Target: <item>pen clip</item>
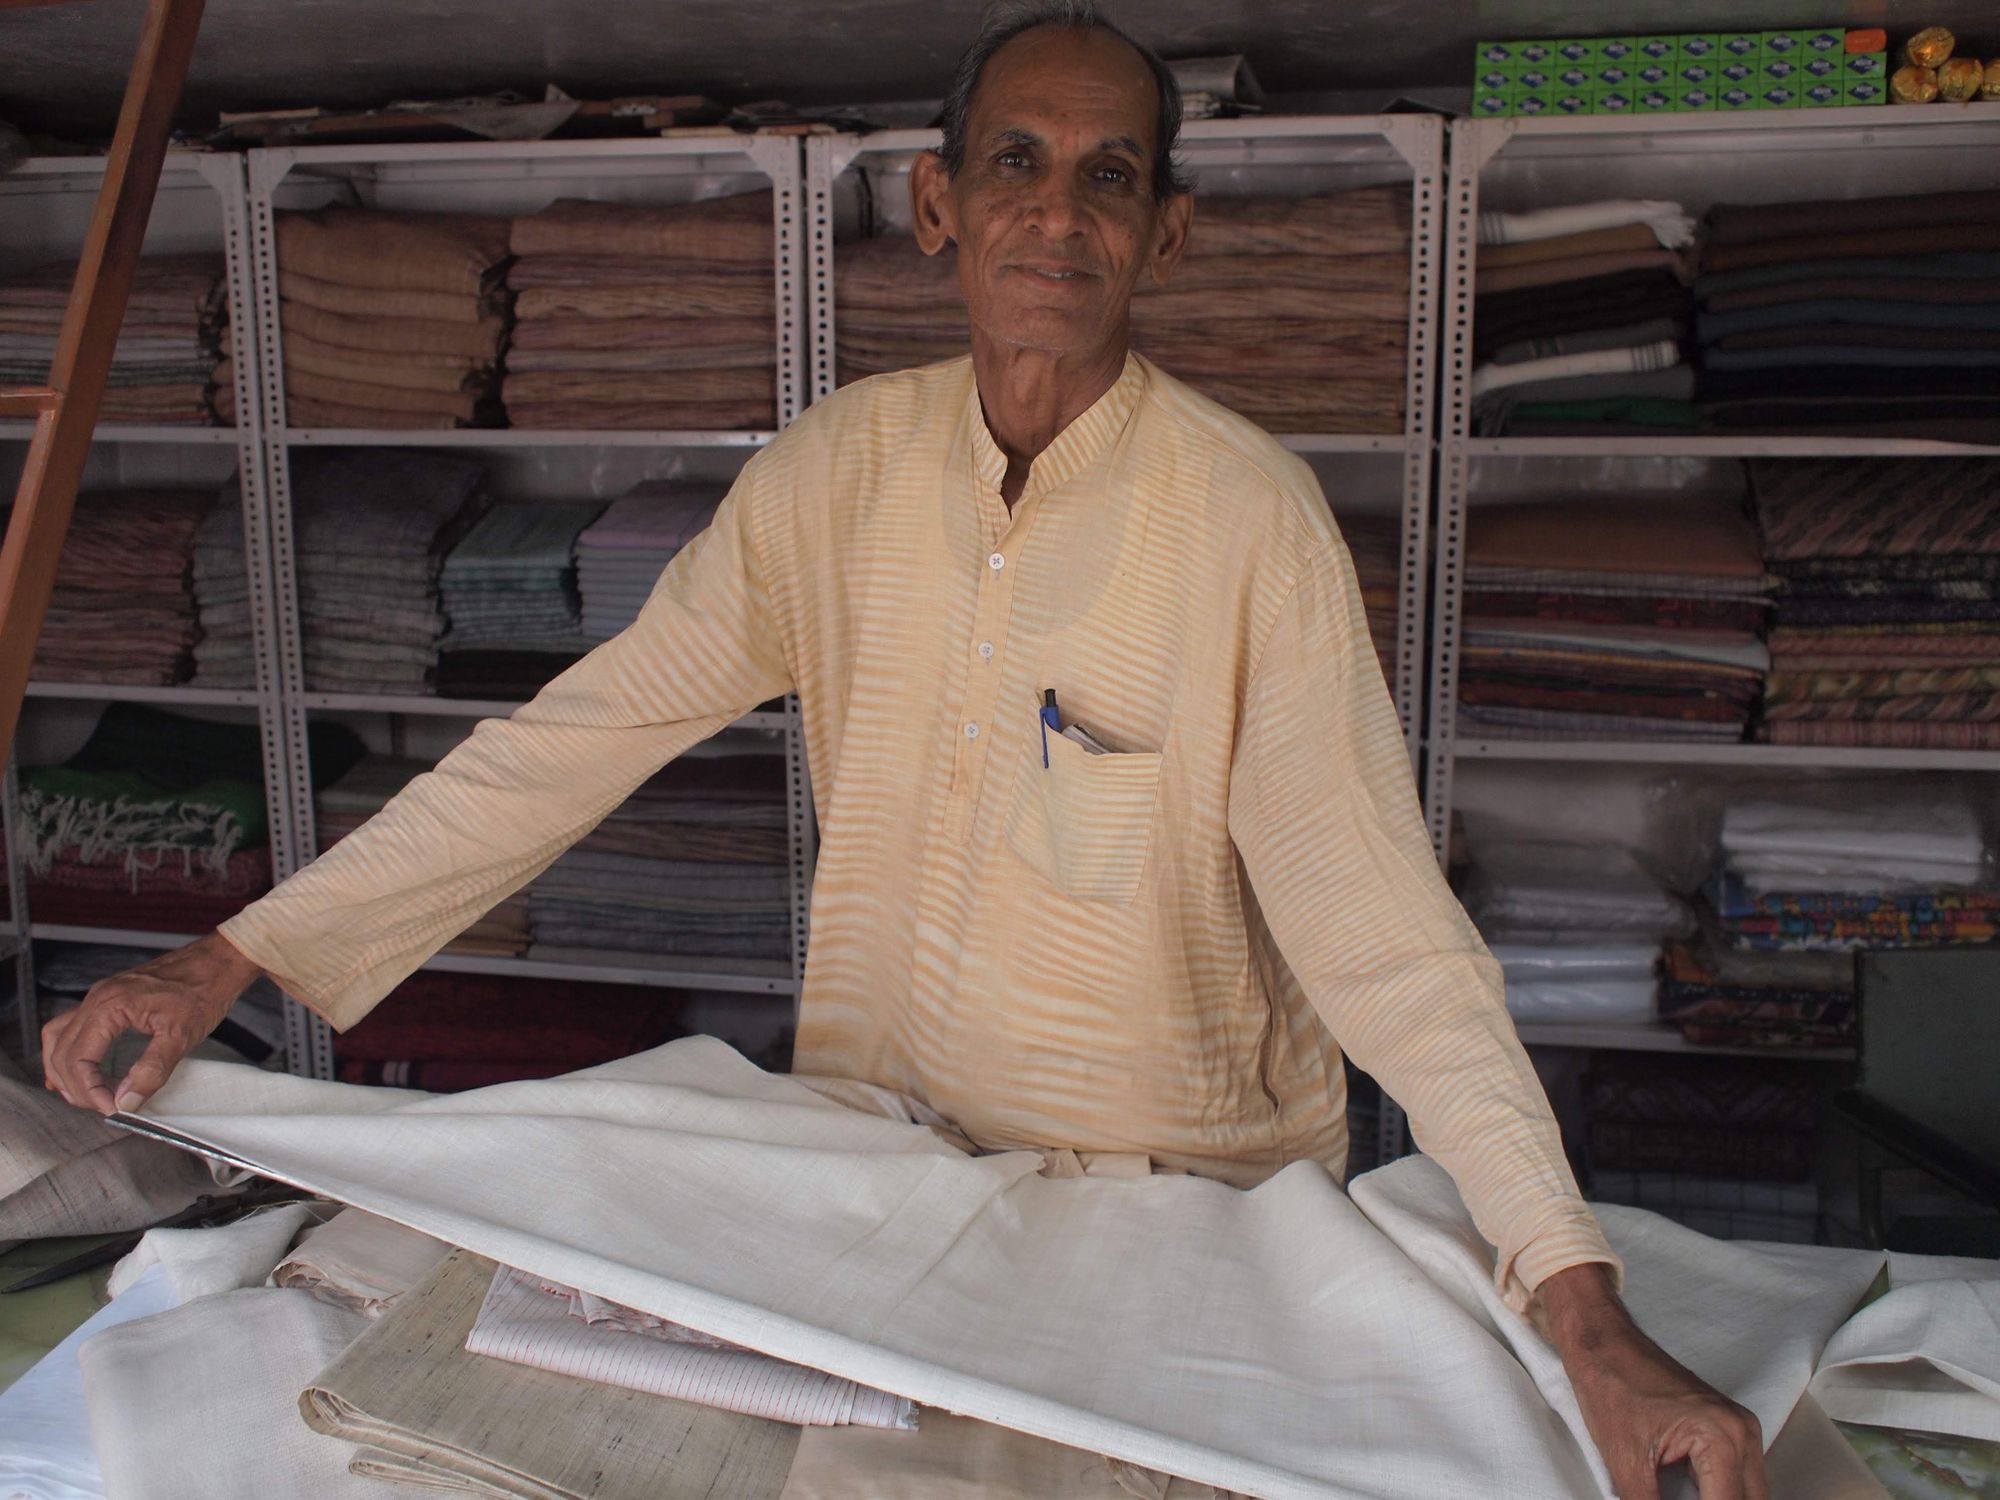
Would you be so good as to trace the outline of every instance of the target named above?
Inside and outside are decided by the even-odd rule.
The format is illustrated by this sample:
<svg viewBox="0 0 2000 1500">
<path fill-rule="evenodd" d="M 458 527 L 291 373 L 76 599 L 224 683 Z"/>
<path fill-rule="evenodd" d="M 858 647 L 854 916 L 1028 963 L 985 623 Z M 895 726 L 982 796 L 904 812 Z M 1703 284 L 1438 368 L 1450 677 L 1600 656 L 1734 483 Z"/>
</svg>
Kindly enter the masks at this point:
<svg viewBox="0 0 2000 1500">
<path fill-rule="evenodd" d="M 1054 689 L 1046 689 L 1043 696 L 1043 702 L 1038 711 L 1038 717 L 1041 725 L 1043 762 L 1045 771 L 1050 766 L 1048 740 L 1049 732 L 1053 729 L 1057 734 L 1061 734 L 1061 720 Z"/>
</svg>

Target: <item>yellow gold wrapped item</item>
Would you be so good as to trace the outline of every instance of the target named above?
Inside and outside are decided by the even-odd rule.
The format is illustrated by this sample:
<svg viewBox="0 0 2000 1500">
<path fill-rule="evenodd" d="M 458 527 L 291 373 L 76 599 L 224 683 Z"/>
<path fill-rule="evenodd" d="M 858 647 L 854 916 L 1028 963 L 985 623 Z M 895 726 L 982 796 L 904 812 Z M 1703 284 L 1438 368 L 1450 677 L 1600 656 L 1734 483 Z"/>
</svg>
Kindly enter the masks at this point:
<svg viewBox="0 0 2000 1500">
<path fill-rule="evenodd" d="M 1957 58 L 1947 61 L 1937 69 L 1938 97 L 1946 102 L 1965 103 L 1977 98 L 1984 80 L 1984 68 L 1978 60 L 1973 58 Z"/>
<path fill-rule="evenodd" d="M 1892 75 L 1890 82 L 1891 97 L 1894 102 L 1905 104 L 1927 104 L 1937 99 L 1939 91 L 1937 71 L 1933 68 L 1910 65 L 1900 68 Z"/>
<path fill-rule="evenodd" d="M 2000 101 L 2000 57 L 1987 62 L 1983 71 L 1982 98 L 1994 101 Z"/>
<path fill-rule="evenodd" d="M 1954 34 L 1944 27 L 1931 27 L 1918 32 L 1905 44 L 1904 61 L 1912 67 L 1935 69 L 1951 58 L 1956 42 Z"/>
</svg>

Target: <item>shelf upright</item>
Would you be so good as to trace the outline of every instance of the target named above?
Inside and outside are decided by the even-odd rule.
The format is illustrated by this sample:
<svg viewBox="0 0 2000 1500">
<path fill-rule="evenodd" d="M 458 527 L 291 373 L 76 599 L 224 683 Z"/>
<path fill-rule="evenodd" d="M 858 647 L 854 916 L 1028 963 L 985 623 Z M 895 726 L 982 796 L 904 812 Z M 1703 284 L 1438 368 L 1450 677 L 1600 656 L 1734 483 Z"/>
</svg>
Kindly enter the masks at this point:
<svg viewBox="0 0 2000 1500">
<path fill-rule="evenodd" d="M 1378 182 L 1391 172 L 1408 175 L 1411 192 L 1411 231 L 1404 430 L 1397 433 L 1278 433 L 1279 440 L 1299 455 L 1401 454 L 1399 601 L 1393 692 L 1414 769 L 1419 748 L 1432 466 L 1435 357 L 1443 240 L 1444 122 L 1431 115 L 1261 117 L 1191 122 L 1184 128 L 1180 155 L 1199 179 L 1243 191 L 1282 193 L 1290 179 L 1310 183 L 1309 191 L 1329 191 L 1342 173 Z M 806 149 L 806 252 L 810 268 L 809 355 L 814 400 L 836 388 L 836 228 L 847 229 L 841 185 L 851 172 L 869 183 L 899 176 L 911 157 L 940 143 L 933 129 L 808 138 Z M 869 193 L 869 200 L 879 208 L 887 193 Z"/>
<path fill-rule="evenodd" d="M 281 874 L 298 869 L 317 853 L 306 733 L 308 712 L 340 710 L 471 718 L 509 705 L 314 693 L 306 689 L 289 466 L 294 448 L 334 446 L 396 446 L 516 454 L 654 449 L 683 453 L 742 453 L 770 442 L 773 432 L 469 429 L 429 432 L 298 429 L 287 426 L 275 215 L 285 192 L 314 187 L 367 205 L 508 214 L 532 210 L 566 193 L 625 201 L 668 179 L 767 181 L 773 193 L 777 423 L 787 424 L 806 404 L 802 254 L 803 171 L 796 137 L 733 134 L 570 142 L 415 144 L 278 148 L 248 152 L 248 212 L 263 381 L 264 477 L 270 512 L 274 624 L 287 763 Z M 442 969 L 796 994 L 803 975 L 811 865 L 816 845 L 802 730 L 795 697 L 780 716 L 752 715 L 742 727 L 782 728 L 786 762 L 792 905 L 792 955 L 787 976 L 683 959 L 671 968 L 639 961 L 598 966 L 441 955 L 432 966 Z M 322 1078 L 332 1076 L 331 1030 L 300 1006 L 289 1009 L 296 1070 Z"/>
<path fill-rule="evenodd" d="M 264 486 L 264 430 L 257 404 L 257 350 L 244 158 L 238 155 L 170 151 L 163 167 L 145 247 L 149 254 L 220 248 L 224 257 L 237 422 L 233 428 L 105 423 L 97 426 L 92 441 L 123 455 L 137 449 L 203 450 L 233 445 L 245 536 L 245 564 L 253 618 L 254 689 L 225 691 L 186 686 L 148 688 L 105 684 L 30 682 L 29 699 L 148 702 L 170 707 L 248 707 L 257 711 L 267 798 L 274 813 L 283 800 L 284 744 L 270 606 L 270 561 Z M 0 197 L 25 200 L 8 206 L 0 254 L 8 268 L 72 254 L 107 162 L 101 157 L 28 158 L 0 179 Z M 20 849 L 18 778 L 10 761 L 2 795 L 8 835 L 9 924 L 15 941 L 21 1035 L 26 1057 L 38 1052 L 39 1011 L 30 938 L 57 935 L 43 924 L 32 924 Z M 114 928 L 78 927 L 62 929 L 71 941 L 117 942 L 125 934 Z M 0 441 L 28 437 L 27 423 L 0 423 Z"/>
</svg>

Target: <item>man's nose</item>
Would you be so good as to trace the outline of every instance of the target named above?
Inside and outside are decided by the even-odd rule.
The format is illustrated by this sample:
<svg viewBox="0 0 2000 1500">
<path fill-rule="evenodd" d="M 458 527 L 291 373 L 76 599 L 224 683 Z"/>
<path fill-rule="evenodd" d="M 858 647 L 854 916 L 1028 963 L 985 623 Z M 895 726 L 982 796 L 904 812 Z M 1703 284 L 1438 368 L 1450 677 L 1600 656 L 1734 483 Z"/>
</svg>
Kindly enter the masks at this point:
<svg viewBox="0 0 2000 1500">
<path fill-rule="evenodd" d="M 1064 171 L 1052 171 L 1043 175 L 1037 184 L 1032 198 L 1028 220 L 1029 226 L 1050 239 L 1064 238 L 1080 229 L 1084 216 L 1082 185 L 1074 174 Z"/>
</svg>

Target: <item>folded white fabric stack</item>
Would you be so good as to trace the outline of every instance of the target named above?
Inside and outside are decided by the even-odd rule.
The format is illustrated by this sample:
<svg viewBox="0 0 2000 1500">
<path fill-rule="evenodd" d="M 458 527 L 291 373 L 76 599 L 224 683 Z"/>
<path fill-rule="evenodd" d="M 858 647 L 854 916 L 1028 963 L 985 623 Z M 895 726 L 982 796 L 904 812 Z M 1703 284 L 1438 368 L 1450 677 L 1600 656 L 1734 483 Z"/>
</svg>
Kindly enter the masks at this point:
<svg viewBox="0 0 2000 1500">
<path fill-rule="evenodd" d="M 1805 890 L 1865 894 L 1940 887 L 1972 887 L 1984 883 L 1989 875 L 1984 836 L 1977 815 L 1969 803 L 1951 797 L 1869 796 L 1836 807 L 1763 800 L 1733 804 L 1724 811 L 1721 836 L 1726 869 L 1752 893 Z"/>
<path fill-rule="evenodd" d="M 663 480 L 642 482 L 617 500 L 578 537 L 576 552 L 584 634 L 599 639 L 609 639 L 633 623 L 666 565 L 710 523 L 726 489 L 718 485 Z"/>
</svg>

